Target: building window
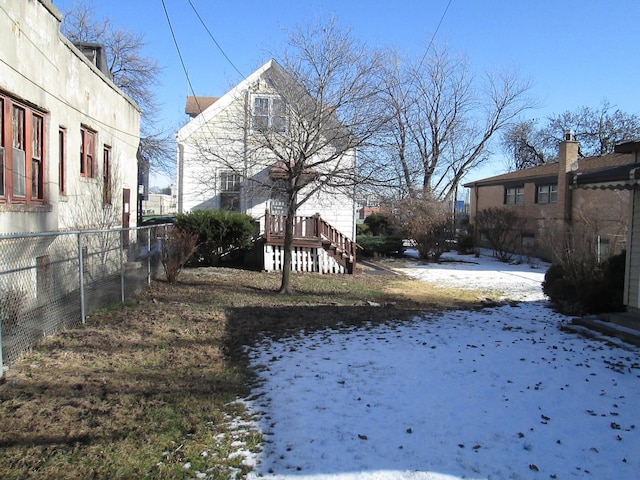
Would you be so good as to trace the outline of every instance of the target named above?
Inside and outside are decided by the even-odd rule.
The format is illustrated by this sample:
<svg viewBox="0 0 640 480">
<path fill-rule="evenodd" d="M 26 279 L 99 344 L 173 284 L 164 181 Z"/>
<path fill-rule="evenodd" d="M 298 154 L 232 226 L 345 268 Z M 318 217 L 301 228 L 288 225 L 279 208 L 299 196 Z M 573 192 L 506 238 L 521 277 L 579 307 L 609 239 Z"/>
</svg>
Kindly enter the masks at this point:
<svg viewBox="0 0 640 480">
<path fill-rule="evenodd" d="M 220 174 L 220 209 L 224 209 L 229 211 L 240 212 L 240 186 L 241 176 L 231 171 L 222 171 Z"/>
<path fill-rule="evenodd" d="M 271 214 L 276 215 L 285 216 L 287 212 L 286 186 L 284 180 L 276 180 L 273 185 L 271 190 L 270 201 L 270 210 Z"/>
<path fill-rule="evenodd" d="M 557 184 L 551 185 L 537 185 L 537 203 L 542 204 L 553 203 L 557 203 Z"/>
<path fill-rule="evenodd" d="M 105 145 L 103 151 L 103 206 L 112 205 L 112 166 L 111 151 L 111 147 Z"/>
<path fill-rule="evenodd" d="M 510 205 L 524 205 L 524 189 L 523 185 L 518 187 L 511 187 L 506 189 L 505 194 L 505 204 Z"/>
<path fill-rule="evenodd" d="M 59 183 L 59 192 L 62 196 L 66 194 L 66 130 L 63 128 L 59 128 L 58 141 L 58 145 L 59 177 L 58 179 Z"/>
<path fill-rule="evenodd" d="M 0 197 L 4 202 L 13 203 L 43 203 L 45 196 L 44 182 L 45 174 L 44 123 L 44 115 L 6 96 L 0 96 Z"/>
<path fill-rule="evenodd" d="M 252 127 L 254 131 L 261 132 L 272 132 L 283 133 L 287 131 L 288 122 L 288 118 L 284 101 L 279 96 L 253 96 L 252 113 Z"/>
<path fill-rule="evenodd" d="M 6 188 L 5 185 L 5 171 L 6 167 L 5 165 L 4 144 L 5 146 L 4 137 L 4 100 L 0 97 L 0 197 L 4 197 Z"/>
<path fill-rule="evenodd" d="M 535 235 L 532 233 L 527 232 L 523 232 L 521 236 L 521 244 L 524 250 L 527 251 L 532 249 L 535 245 Z"/>
<path fill-rule="evenodd" d="M 95 156 L 96 132 L 82 126 L 81 131 L 81 139 L 80 162 L 80 172 L 81 176 L 92 178 L 95 177 Z"/>
</svg>

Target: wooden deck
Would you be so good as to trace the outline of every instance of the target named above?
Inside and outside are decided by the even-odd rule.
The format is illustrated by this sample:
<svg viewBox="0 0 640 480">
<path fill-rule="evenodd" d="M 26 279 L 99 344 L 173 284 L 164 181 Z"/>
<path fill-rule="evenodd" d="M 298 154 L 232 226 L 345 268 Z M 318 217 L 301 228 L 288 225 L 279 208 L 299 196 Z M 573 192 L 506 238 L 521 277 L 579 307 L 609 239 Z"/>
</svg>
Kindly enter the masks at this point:
<svg viewBox="0 0 640 480">
<path fill-rule="evenodd" d="M 357 244 L 321 218 L 319 214 L 311 216 L 295 216 L 294 221 L 294 232 L 293 247 L 314 248 L 322 248 L 344 268 L 349 273 L 353 273 L 356 261 Z M 284 246 L 284 240 L 286 216 L 280 215 L 273 215 L 267 210 L 265 217 L 265 240 L 267 245 L 276 246 Z"/>
</svg>

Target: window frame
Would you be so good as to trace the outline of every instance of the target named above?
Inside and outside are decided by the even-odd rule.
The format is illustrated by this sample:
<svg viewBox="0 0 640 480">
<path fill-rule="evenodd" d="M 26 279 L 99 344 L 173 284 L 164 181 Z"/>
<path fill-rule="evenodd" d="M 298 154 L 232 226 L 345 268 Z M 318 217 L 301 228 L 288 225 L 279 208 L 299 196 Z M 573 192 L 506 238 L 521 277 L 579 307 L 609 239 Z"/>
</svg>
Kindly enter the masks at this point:
<svg viewBox="0 0 640 480">
<path fill-rule="evenodd" d="M 274 133 L 287 134 L 289 127 L 289 116 L 285 101 L 280 95 L 272 94 L 253 94 L 251 98 L 251 127 L 253 132 L 258 133 Z M 257 103 L 264 103 L 264 106 L 260 106 L 258 111 Z M 259 123 L 257 119 L 263 119 Z M 265 125 L 258 125 L 262 123 Z"/>
<path fill-rule="evenodd" d="M 103 145 L 103 169 L 102 173 L 103 183 L 103 206 L 112 206 L 113 202 L 113 193 L 112 189 L 113 185 L 112 168 L 112 150 L 111 146 L 107 145 Z"/>
<path fill-rule="evenodd" d="M 96 131 L 84 125 L 82 125 L 80 129 L 80 176 L 87 178 L 95 178 L 96 174 L 96 155 L 97 133 Z"/>
<path fill-rule="evenodd" d="M 541 204 L 553 204 L 557 203 L 558 199 L 558 184 L 541 184 L 536 186 L 536 203 Z"/>
<path fill-rule="evenodd" d="M 241 188 L 242 176 L 232 170 L 219 170 L 219 207 L 222 211 L 224 209 L 232 212 L 240 212 Z"/>
<path fill-rule="evenodd" d="M 524 205 L 524 185 L 519 185 L 517 186 L 513 186 L 505 187 L 504 200 L 504 204 L 507 205 L 519 206 Z"/>
<path fill-rule="evenodd" d="M 46 188 L 46 170 L 48 166 L 46 142 L 47 116 L 46 112 L 18 100 L 3 92 L 0 92 L 0 204 L 46 204 L 47 193 Z"/>
<path fill-rule="evenodd" d="M 66 174 L 67 162 L 67 130 L 63 127 L 59 127 L 58 132 L 58 163 L 59 161 L 58 170 L 58 177 L 59 191 L 60 195 L 65 196 L 66 194 L 66 184 L 67 178 Z"/>
</svg>

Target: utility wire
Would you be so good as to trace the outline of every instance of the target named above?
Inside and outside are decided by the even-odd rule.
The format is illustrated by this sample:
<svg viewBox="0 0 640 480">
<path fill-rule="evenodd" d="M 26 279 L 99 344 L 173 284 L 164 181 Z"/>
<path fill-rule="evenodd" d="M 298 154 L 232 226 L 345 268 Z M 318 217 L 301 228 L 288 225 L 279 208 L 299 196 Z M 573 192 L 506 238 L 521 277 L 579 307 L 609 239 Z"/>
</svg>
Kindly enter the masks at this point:
<svg viewBox="0 0 640 480">
<path fill-rule="evenodd" d="M 246 77 L 242 73 L 231 60 L 229 57 L 217 41 L 205 23 L 197 10 L 193 4 L 191 0 L 187 0 L 196 15 L 207 32 L 212 40 L 225 58 L 229 63 L 242 78 Z"/>
<path fill-rule="evenodd" d="M 168 11 L 166 7 L 165 0 L 161 0 L 165 15 L 176 50 L 190 90 L 196 102 L 198 108 L 201 112 L 201 108 L 198 102 L 198 98 L 195 93 L 193 86 L 191 82 L 187 68 L 180 50 L 170 18 Z"/>
<path fill-rule="evenodd" d="M 422 57 L 418 67 L 419 71 L 433 43 L 443 21 L 452 2 L 452 0 L 449 0 L 446 7 L 432 36 L 423 56 Z"/>
</svg>

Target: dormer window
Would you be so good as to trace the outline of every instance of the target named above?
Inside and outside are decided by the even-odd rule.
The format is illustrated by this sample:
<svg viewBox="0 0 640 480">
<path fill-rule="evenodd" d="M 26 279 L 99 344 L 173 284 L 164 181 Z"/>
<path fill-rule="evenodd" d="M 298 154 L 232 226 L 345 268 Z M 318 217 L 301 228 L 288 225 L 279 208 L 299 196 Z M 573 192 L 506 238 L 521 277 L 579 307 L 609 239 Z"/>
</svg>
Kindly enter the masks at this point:
<svg viewBox="0 0 640 480">
<path fill-rule="evenodd" d="M 268 133 L 266 132 L 284 133 L 287 131 L 288 121 L 288 116 L 286 110 L 286 106 L 282 98 L 278 96 L 268 95 L 254 95 L 252 98 L 252 127 L 255 132 Z"/>
</svg>

